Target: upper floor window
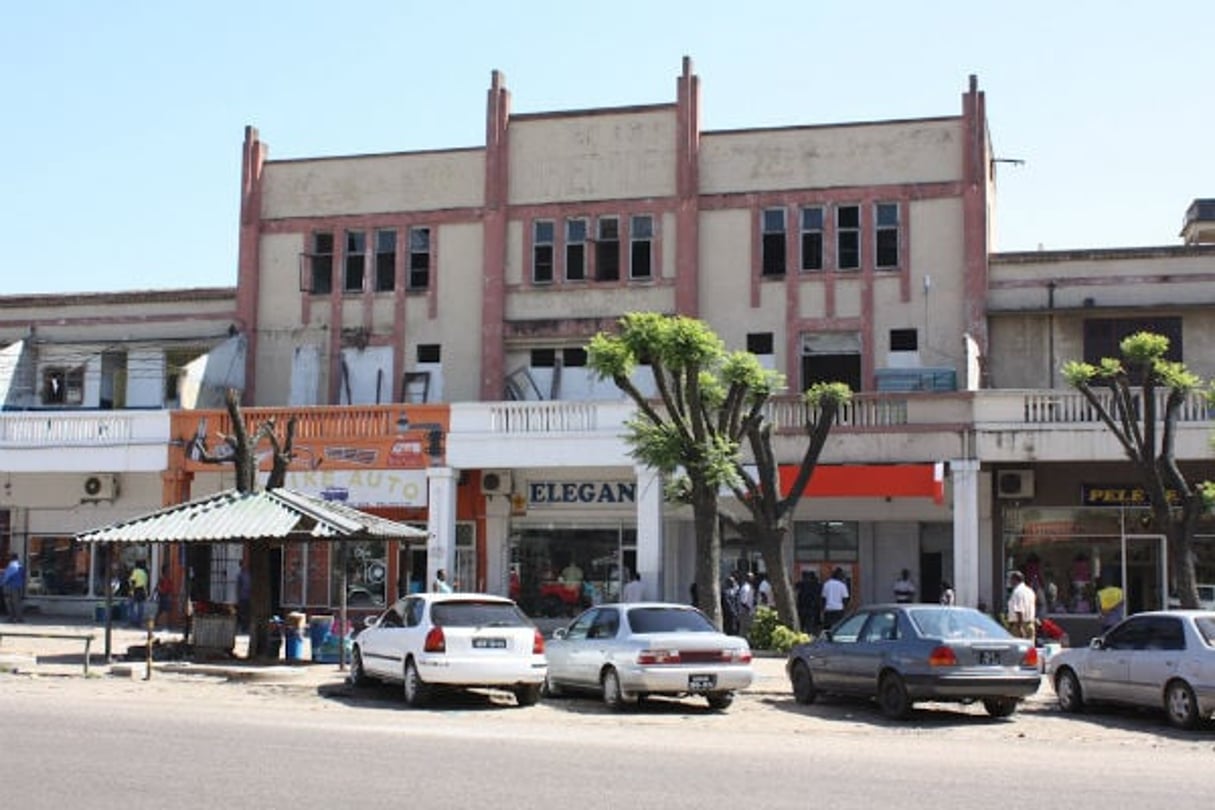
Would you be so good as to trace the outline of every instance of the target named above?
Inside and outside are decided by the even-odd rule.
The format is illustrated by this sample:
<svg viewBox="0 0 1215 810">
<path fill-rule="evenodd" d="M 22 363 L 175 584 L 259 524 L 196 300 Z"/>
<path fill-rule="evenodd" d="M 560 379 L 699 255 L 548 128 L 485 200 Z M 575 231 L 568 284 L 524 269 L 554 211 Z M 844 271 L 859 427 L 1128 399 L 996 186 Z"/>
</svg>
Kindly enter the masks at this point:
<svg viewBox="0 0 1215 810">
<path fill-rule="evenodd" d="M 345 266 L 343 284 L 343 290 L 347 292 L 360 292 L 364 289 L 366 234 L 362 231 L 346 231 Z"/>
<path fill-rule="evenodd" d="M 875 206 L 876 229 L 875 234 L 875 267 L 880 268 L 896 268 L 899 264 L 899 206 L 895 203 L 880 203 Z"/>
<path fill-rule="evenodd" d="M 375 279 L 375 291 L 380 292 L 392 291 L 395 287 L 396 256 L 397 252 L 396 242 L 397 232 L 391 229 L 376 230 Z"/>
<path fill-rule="evenodd" d="M 430 256 L 431 243 L 429 227 L 414 227 L 409 230 L 409 258 L 408 289 L 415 290 L 427 289 L 429 286 L 431 261 Z"/>
<path fill-rule="evenodd" d="M 786 236 L 785 211 L 782 207 L 763 210 L 761 222 L 762 229 L 761 258 L 761 271 L 763 276 L 783 276 L 786 271 Z"/>
<path fill-rule="evenodd" d="M 596 267 L 595 265 L 596 281 L 615 281 L 620 279 L 620 244 L 619 221 L 617 217 L 600 217 L 597 222 L 598 230 L 595 253 Z"/>
<path fill-rule="evenodd" d="M 747 333 L 746 338 L 747 352 L 757 355 L 770 355 L 774 353 L 774 344 L 773 333 L 769 332 L 761 333 Z"/>
<path fill-rule="evenodd" d="M 583 281 L 586 277 L 586 256 L 587 220 L 579 218 L 565 220 L 565 279 L 571 281 Z"/>
<path fill-rule="evenodd" d="M 43 390 L 42 401 L 44 405 L 60 404 L 65 405 L 79 405 L 83 403 L 84 385 L 84 366 L 71 368 L 57 366 L 44 369 L 43 374 Z"/>
<path fill-rule="evenodd" d="M 533 255 L 532 270 L 533 283 L 546 284 L 553 282 L 554 248 L 554 237 L 555 229 L 553 221 L 542 221 L 533 222 L 533 240 L 532 251 Z"/>
<path fill-rule="evenodd" d="M 310 291 L 314 294 L 328 294 L 332 292 L 333 278 L 333 267 L 334 237 L 332 233 L 326 232 L 314 233 L 312 238 Z"/>
<path fill-rule="evenodd" d="M 652 277 L 652 260 L 653 218 L 648 215 L 631 216 L 630 223 L 630 279 L 648 279 Z"/>
<path fill-rule="evenodd" d="M 822 207 L 816 206 L 801 209 L 801 270 L 814 271 L 823 269 L 823 243 L 824 213 Z"/>
<path fill-rule="evenodd" d="M 1168 337 L 1169 345 L 1164 359 L 1173 362 L 1184 362 L 1182 318 L 1174 316 L 1095 318 L 1085 319 L 1083 324 L 1084 362 L 1098 366 L 1103 358 L 1121 358 L 1120 344 L 1126 337 L 1139 332 L 1150 332 Z"/>
<path fill-rule="evenodd" d="M 837 245 L 837 268 L 841 270 L 859 269 L 860 265 L 860 207 L 855 205 L 837 206 L 836 213 Z"/>
<path fill-rule="evenodd" d="M 918 333 L 916 329 L 912 328 L 897 328 L 889 330 L 889 345 L 890 351 L 895 352 L 901 351 L 908 352 L 918 351 Z"/>
</svg>

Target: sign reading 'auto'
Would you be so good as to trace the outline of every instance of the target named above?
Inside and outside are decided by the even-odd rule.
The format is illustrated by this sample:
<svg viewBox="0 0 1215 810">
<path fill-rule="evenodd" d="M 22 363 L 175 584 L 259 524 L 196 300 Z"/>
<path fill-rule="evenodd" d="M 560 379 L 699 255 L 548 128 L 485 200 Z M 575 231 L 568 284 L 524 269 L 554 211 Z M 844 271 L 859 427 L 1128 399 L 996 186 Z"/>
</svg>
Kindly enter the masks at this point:
<svg viewBox="0 0 1215 810">
<path fill-rule="evenodd" d="M 534 507 L 577 506 L 607 506 L 628 503 L 635 503 L 636 493 L 636 482 L 620 481 L 530 481 L 527 487 L 528 505 Z"/>
</svg>

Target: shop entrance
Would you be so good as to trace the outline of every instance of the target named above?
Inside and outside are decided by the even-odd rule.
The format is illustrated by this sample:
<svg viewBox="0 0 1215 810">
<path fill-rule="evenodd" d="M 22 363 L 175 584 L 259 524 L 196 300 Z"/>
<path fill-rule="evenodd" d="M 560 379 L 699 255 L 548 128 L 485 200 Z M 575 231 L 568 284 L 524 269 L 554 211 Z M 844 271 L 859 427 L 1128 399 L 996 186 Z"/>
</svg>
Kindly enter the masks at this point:
<svg viewBox="0 0 1215 810">
<path fill-rule="evenodd" d="M 510 537 L 510 594 L 529 615 L 551 617 L 572 616 L 587 606 L 619 599 L 626 578 L 636 569 L 636 529 L 618 526 L 606 527 L 550 527 L 522 528 Z"/>
<path fill-rule="evenodd" d="M 1123 573 L 1121 586 L 1124 592 L 1125 606 L 1127 615 L 1149 610 L 1167 609 L 1168 581 L 1167 544 L 1165 535 L 1125 535 L 1122 549 Z"/>
</svg>

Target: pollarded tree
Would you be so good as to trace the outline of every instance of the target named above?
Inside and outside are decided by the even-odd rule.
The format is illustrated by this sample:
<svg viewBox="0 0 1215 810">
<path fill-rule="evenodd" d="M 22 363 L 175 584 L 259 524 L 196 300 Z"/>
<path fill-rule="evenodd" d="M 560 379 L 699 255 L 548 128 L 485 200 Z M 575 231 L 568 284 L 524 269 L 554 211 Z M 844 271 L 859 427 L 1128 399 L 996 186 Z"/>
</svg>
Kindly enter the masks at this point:
<svg viewBox="0 0 1215 810">
<path fill-rule="evenodd" d="M 845 383 L 817 383 L 802 394 L 805 411 L 804 428 L 808 441 L 796 476 L 787 494 L 781 494 L 778 461 L 772 449 L 770 423 L 762 418 L 746 420 L 745 432 L 754 462 L 755 476 L 744 467 L 738 468 L 742 486 L 733 488 L 738 502 L 748 509 L 748 519 L 738 519 L 724 510 L 721 517 L 737 530 L 744 541 L 755 546 L 762 556 L 773 588 L 773 596 L 781 623 L 791 627 L 797 626 L 796 599 L 782 549 L 791 527 L 794 512 L 812 475 L 840 408 L 851 399 L 851 390 Z"/>
<path fill-rule="evenodd" d="M 696 319 L 652 313 L 631 313 L 620 320 L 617 334 L 598 333 L 589 345 L 588 364 L 602 378 L 611 379 L 636 405 L 639 413 L 627 423 L 627 438 L 633 458 L 661 472 L 667 478 L 666 498 L 692 506 L 696 539 L 695 580 L 702 606 L 715 623 L 721 626 L 721 549 L 719 493 L 726 486 L 747 503 L 754 520 L 742 522 L 765 527 L 754 531 L 756 540 L 776 538 L 774 547 L 760 547 L 773 582 L 779 610 L 790 623 L 795 614 L 788 575 L 780 549 L 779 521 L 791 510 L 791 504 L 781 508 L 769 432 L 764 423 L 764 409 L 773 393 L 784 386 L 784 376 L 762 367 L 753 353 L 727 352 L 722 341 L 706 324 Z M 634 383 L 632 377 L 640 362 L 648 364 L 662 405 L 658 408 Z M 741 440 L 749 436 L 759 465 L 759 482 L 747 475 L 741 465 Z M 830 414 L 824 423 L 828 430 L 838 403 L 838 388 L 812 395 Z M 809 471 L 803 469 L 798 494 L 809 478 Z M 823 443 L 806 456 L 816 460 Z"/>
<path fill-rule="evenodd" d="M 250 436 L 241 411 L 237 391 L 229 390 L 226 397 L 226 405 L 233 427 L 232 435 L 220 435 L 222 452 L 209 451 L 203 446 L 196 447 L 202 461 L 210 463 L 234 463 L 237 491 L 244 493 L 256 492 L 259 464 L 257 449 L 263 440 L 270 443 L 272 467 L 265 489 L 283 487 L 292 455 L 297 422 L 294 416 L 288 420 L 284 437 L 280 439 L 275 421 L 270 419 L 260 425 L 255 434 Z M 263 540 L 248 540 L 250 589 L 248 657 L 255 658 L 269 652 L 269 621 L 272 610 L 270 544 Z"/>
<path fill-rule="evenodd" d="M 1195 565 L 1192 550 L 1195 527 L 1200 514 L 1207 509 L 1215 491 L 1209 483 L 1190 484 L 1175 460 L 1175 440 L 1179 412 L 1188 395 L 1203 386 L 1201 380 L 1181 363 L 1166 359 L 1169 343 L 1167 336 L 1141 331 L 1123 339 L 1120 344 L 1121 358 L 1103 358 L 1097 366 L 1072 360 L 1064 365 L 1064 378 L 1085 396 L 1129 457 L 1146 492 L 1156 525 L 1166 530 L 1171 579 L 1183 607 L 1198 607 Z M 1157 393 L 1164 393 L 1163 413 L 1159 412 Z"/>
</svg>

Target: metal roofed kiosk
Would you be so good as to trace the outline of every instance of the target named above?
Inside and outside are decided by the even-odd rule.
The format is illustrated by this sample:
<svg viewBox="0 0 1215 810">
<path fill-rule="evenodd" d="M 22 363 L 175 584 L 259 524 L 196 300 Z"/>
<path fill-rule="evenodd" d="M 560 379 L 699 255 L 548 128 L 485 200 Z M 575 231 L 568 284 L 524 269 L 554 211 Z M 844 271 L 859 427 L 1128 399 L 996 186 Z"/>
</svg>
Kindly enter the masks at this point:
<svg viewBox="0 0 1215 810">
<path fill-rule="evenodd" d="M 326 540 L 426 538 L 426 531 L 367 513 L 338 502 L 322 500 L 296 491 L 280 487 L 256 492 L 244 492 L 232 489 L 75 535 L 83 543 L 123 544 L 239 542 L 245 544 L 258 542 L 281 543 Z M 105 635 L 107 656 L 110 650 L 112 617 L 107 608 Z M 341 629 L 347 627 L 347 607 L 344 597 L 341 604 Z M 345 667 L 345 646 L 339 643 L 341 667 Z"/>
</svg>

